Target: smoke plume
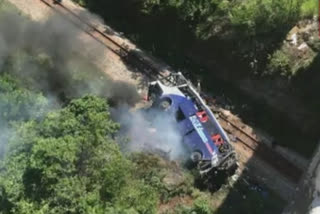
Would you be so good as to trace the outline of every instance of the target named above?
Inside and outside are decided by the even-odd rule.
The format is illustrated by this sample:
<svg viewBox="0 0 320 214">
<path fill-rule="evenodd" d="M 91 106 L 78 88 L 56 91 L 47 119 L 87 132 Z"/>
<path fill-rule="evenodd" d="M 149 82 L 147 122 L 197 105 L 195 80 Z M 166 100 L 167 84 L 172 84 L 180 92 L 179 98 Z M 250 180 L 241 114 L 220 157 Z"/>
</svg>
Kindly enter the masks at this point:
<svg viewBox="0 0 320 214">
<path fill-rule="evenodd" d="M 131 105 L 137 102 L 139 96 L 134 86 L 125 82 L 119 81 L 113 81 L 110 77 L 103 73 L 94 65 L 90 62 L 104 56 L 103 54 L 103 47 L 93 40 L 91 41 L 80 39 L 81 30 L 77 27 L 59 16 L 51 16 L 46 21 L 41 23 L 32 21 L 15 13 L 0 13 L 0 71 L 8 71 L 26 82 L 26 84 L 43 92 L 52 95 L 72 98 L 80 96 L 86 93 L 96 94 L 110 99 L 114 102 L 127 103 Z"/>
<path fill-rule="evenodd" d="M 57 102 L 64 102 L 69 99 L 81 96 L 88 93 L 106 97 L 114 108 L 112 111 L 113 118 L 121 124 L 121 128 L 119 136 L 124 136 L 128 138 L 128 143 L 125 147 L 127 151 L 146 151 L 165 154 L 171 159 L 177 159 L 183 156 L 183 149 L 181 143 L 181 137 L 175 123 L 170 116 L 156 110 L 130 112 L 130 106 L 134 105 L 140 98 L 135 86 L 123 81 L 116 81 L 104 74 L 89 61 L 99 61 L 98 58 L 102 56 L 102 48 L 94 41 L 90 42 L 82 40 L 80 36 L 81 31 L 74 25 L 57 16 L 53 16 L 44 22 L 38 23 L 16 14 L 8 13 L 2 13 L 0 16 L 0 71 L 9 73 L 18 79 L 23 80 L 26 87 L 43 92 L 46 97 Z M 6 141 L 6 135 L 0 136 L 0 141 Z M 90 47 L 90 51 L 83 50 L 86 47 Z"/>
<path fill-rule="evenodd" d="M 52 16 L 43 22 L 34 22 L 27 18 L 15 13 L 5 12 L 0 12 L 0 75 L 8 74 L 21 83 L 22 87 L 36 93 L 41 92 L 47 101 L 42 110 L 34 112 L 38 117 L 40 113 L 44 115 L 55 106 L 62 104 L 73 98 L 79 97 L 85 94 L 92 94 L 102 96 L 109 99 L 114 105 L 121 104 L 133 105 L 140 99 L 135 86 L 123 81 L 115 81 L 97 68 L 91 61 L 98 61 L 102 57 L 103 47 L 93 40 L 89 41 L 81 39 L 82 31 L 71 23 L 58 16 Z M 14 135 L 14 129 L 10 126 L 11 120 L 6 121 L 2 120 L 0 123 L 0 159 L 3 155 L 5 146 L 9 136 Z M 24 117 L 24 111 L 17 114 L 22 117 L 13 119 L 19 122 L 33 116 L 32 112 L 28 111 L 29 117 Z M 0 103 L 0 107 L 6 105 Z M 11 96 L 6 94 L 2 96 Z M 0 110 L 5 112 L 4 108 Z"/>
<path fill-rule="evenodd" d="M 176 123 L 170 115 L 160 110 L 154 109 L 142 109 L 138 111 L 130 112 L 128 106 L 123 106 L 116 109 L 112 109 L 112 114 L 115 119 L 121 124 L 121 129 L 118 136 L 128 136 L 128 143 L 124 146 L 127 151 L 132 152 L 141 152 L 139 151 L 148 152 L 152 152 L 170 159 L 173 160 L 183 159 L 185 152 L 182 143 L 182 138 L 180 134 Z"/>
</svg>

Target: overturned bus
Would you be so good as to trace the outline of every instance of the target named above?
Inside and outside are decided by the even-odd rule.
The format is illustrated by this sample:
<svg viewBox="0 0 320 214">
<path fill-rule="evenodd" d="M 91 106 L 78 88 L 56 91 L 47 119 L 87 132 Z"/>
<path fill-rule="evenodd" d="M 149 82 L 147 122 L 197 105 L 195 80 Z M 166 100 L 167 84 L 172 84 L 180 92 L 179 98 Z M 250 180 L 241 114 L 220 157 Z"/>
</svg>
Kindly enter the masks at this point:
<svg viewBox="0 0 320 214">
<path fill-rule="evenodd" d="M 152 104 L 152 108 L 156 108 L 160 109 L 173 117 L 176 123 L 178 129 L 182 137 L 182 144 L 190 154 L 190 159 L 198 165 L 201 175 L 213 170 L 228 170 L 236 166 L 237 162 L 236 154 L 227 135 L 219 123 L 210 109 L 206 104 L 199 94 L 196 88 L 180 73 L 172 73 L 165 77 L 149 83 L 148 94 L 147 98 Z"/>
</svg>

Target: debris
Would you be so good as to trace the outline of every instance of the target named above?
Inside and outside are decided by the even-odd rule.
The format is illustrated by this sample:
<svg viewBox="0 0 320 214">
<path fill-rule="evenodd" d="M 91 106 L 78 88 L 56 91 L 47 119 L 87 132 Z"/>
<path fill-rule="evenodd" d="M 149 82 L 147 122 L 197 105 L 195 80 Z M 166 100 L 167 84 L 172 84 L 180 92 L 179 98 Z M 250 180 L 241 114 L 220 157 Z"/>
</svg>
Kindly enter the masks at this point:
<svg viewBox="0 0 320 214">
<path fill-rule="evenodd" d="M 237 174 L 235 174 L 231 177 L 233 181 L 237 181 L 239 179 L 239 175 Z"/>
<path fill-rule="evenodd" d="M 296 49 L 301 50 L 307 49 L 310 47 L 304 42 Z"/>
<path fill-rule="evenodd" d="M 297 38 L 298 40 L 297 35 L 298 31 L 299 33 L 299 29 L 296 25 L 295 27 L 293 27 L 287 35 L 286 40 L 290 42 L 291 44 L 296 45 L 297 45 Z"/>
<path fill-rule="evenodd" d="M 295 45 L 296 47 L 297 43 L 297 33 L 294 33 L 291 37 L 291 44 Z"/>
<path fill-rule="evenodd" d="M 229 139 L 233 142 L 237 142 L 238 140 L 238 138 L 237 137 L 233 135 L 229 135 Z"/>
</svg>

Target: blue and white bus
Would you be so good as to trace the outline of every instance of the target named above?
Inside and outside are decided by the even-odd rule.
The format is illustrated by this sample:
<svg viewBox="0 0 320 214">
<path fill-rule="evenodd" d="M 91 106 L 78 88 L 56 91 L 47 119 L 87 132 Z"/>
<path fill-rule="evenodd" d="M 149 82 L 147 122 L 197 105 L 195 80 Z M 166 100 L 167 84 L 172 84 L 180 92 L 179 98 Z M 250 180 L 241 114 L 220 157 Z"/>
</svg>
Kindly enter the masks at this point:
<svg viewBox="0 0 320 214">
<path fill-rule="evenodd" d="M 233 147 L 227 135 L 219 123 L 210 109 L 201 97 L 194 86 L 180 73 L 173 73 L 161 79 L 149 83 L 148 94 L 148 100 L 152 102 L 152 107 L 161 109 L 174 117 L 178 128 L 182 136 L 182 142 L 190 153 L 190 157 L 193 162 L 197 163 L 201 173 L 207 173 L 213 169 L 218 170 L 227 170 L 237 164 L 237 158 Z"/>
</svg>

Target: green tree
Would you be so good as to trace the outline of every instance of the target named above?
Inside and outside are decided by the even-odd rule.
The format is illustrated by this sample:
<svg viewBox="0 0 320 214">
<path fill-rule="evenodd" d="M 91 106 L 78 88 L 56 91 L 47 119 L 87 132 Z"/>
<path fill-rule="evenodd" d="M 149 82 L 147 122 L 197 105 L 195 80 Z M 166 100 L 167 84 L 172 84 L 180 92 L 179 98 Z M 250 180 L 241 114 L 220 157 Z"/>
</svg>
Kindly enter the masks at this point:
<svg viewBox="0 0 320 214">
<path fill-rule="evenodd" d="M 48 104 L 47 99 L 40 93 L 33 92 L 27 89 L 20 87 L 17 81 L 11 76 L 7 74 L 2 74 L 0 77 L 0 122 L 7 122 L 15 120 L 27 120 L 31 118 L 37 118 L 41 116 L 44 112 Z"/>
<path fill-rule="evenodd" d="M 152 188 L 141 181 L 136 181 L 132 179 L 131 163 L 121 153 L 117 145 L 112 138 L 119 126 L 111 120 L 108 110 L 108 106 L 105 100 L 94 96 L 87 96 L 74 100 L 63 109 L 51 112 L 40 122 L 30 121 L 18 126 L 16 136 L 10 140 L 6 159 L 2 162 L 0 172 L 0 211 L 7 213 L 104 213 L 110 210 L 129 213 L 132 211 L 146 214 L 148 210 L 154 211 L 157 201 L 157 197 Z"/>
<path fill-rule="evenodd" d="M 299 16 L 301 1 L 293 0 L 281 0 L 277 1 L 269 0 L 249 0 L 251 1 L 246 1 L 233 7 L 229 16 L 232 24 L 235 27 L 240 27 L 241 31 L 246 35 L 248 34 L 252 36 L 263 34 L 268 34 L 276 32 L 282 32 L 288 30 L 297 19 Z"/>
</svg>

